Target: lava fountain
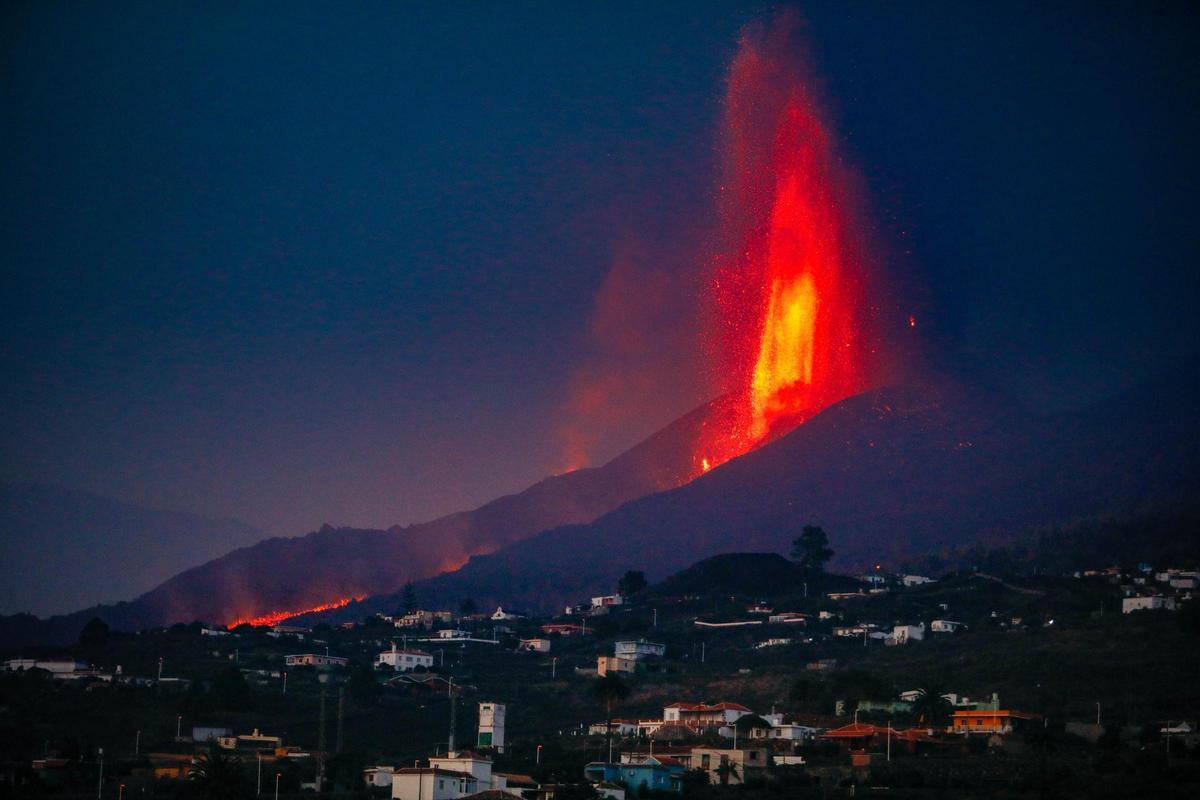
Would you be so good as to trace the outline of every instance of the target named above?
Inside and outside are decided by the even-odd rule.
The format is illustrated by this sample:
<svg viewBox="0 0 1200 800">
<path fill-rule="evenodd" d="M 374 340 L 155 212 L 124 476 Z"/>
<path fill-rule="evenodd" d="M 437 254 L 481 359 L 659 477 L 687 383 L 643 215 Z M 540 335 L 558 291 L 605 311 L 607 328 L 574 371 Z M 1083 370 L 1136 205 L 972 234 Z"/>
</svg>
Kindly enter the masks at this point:
<svg viewBox="0 0 1200 800">
<path fill-rule="evenodd" d="M 799 54 L 796 14 L 784 13 L 768 25 L 746 29 L 730 69 L 725 100 L 723 156 L 726 175 L 721 190 L 723 238 L 731 255 L 718 260 L 713 288 L 720 319 L 711 343 L 728 403 L 706 428 L 695 452 L 695 473 L 703 472 L 792 429 L 831 404 L 869 388 L 872 352 L 864 293 L 868 265 L 857 208 L 854 176 L 839 156 L 810 71 Z"/>
</svg>

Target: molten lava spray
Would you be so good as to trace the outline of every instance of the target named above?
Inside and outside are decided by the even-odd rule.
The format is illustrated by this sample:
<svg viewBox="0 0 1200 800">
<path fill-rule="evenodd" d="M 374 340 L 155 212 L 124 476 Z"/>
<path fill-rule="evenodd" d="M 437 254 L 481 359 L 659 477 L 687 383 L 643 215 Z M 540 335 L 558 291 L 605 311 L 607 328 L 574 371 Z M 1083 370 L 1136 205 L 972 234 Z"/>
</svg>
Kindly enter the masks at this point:
<svg viewBox="0 0 1200 800">
<path fill-rule="evenodd" d="M 724 236 L 732 255 L 719 262 L 714 287 L 721 318 L 720 333 L 712 342 L 733 407 L 707 428 L 696 452 L 696 475 L 795 427 L 829 405 L 867 388 L 870 352 L 863 288 L 867 265 L 853 198 L 854 179 L 839 158 L 810 73 L 799 53 L 796 14 L 784 12 L 769 25 L 746 29 L 729 72 L 724 121 L 725 182 L 721 189 Z"/>
</svg>

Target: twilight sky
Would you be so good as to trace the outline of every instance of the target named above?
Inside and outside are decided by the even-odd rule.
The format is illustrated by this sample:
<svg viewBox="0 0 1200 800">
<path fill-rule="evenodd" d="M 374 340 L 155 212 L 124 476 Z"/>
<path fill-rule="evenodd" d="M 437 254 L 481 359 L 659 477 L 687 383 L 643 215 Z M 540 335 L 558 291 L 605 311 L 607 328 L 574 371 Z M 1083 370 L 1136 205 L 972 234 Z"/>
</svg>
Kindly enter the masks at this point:
<svg viewBox="0 0 1200 800">
<path fill-rule="evenodd" d="M 137 503 L 241 519 L 272 533 L 296 535 L 326 522 L 374 527 L 425 520 L 517 490 L 567 465 L 563 430 L 584 424 L 596 464 L 707 398 L 719 381 L 704 368 L 695 314 L 713 227 L 722 82 L 741 27 L 774 7 L 765 3 L 243 3 L 38 3 L 7 5 L 0 28 L 0 237 L 4 261 L 0 303 L 0 479 L 50 481 Z M 917 315 L 934 357 L 1034 407 L 1068 408 L 1162 370 L 1195 367 L 1198 287 L 1198 11 L 1181 2 L 1111 11 L 1086 2 L 1059 7 L 831 2 L 800 4 L 844 154 L 864 172 L 870 218 L 897 295 L 879 302 Z M 574 413 L 581 374 L 616 374 L 605 407 L 581 423 Z"/>
</svg>

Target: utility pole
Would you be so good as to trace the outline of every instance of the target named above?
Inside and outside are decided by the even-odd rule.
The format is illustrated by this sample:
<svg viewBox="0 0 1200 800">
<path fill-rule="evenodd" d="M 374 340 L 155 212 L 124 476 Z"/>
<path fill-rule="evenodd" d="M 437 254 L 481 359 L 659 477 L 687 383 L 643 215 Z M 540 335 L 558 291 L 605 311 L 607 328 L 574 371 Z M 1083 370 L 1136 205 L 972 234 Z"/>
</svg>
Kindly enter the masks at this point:
<svg viewBox="0 0 1200 800">
<path fill-rule="evenodd" d="M 102 796 L 103 778 L 103 748 L 98 748 L 99 766 L 99 772 L 97 798 L 100 800 Z"/>
<path fill-rule="evenodd" d="M 256 753 L 257 768 L 256 791 L 256 797 L 261 796 L 262 761 L 261 753 Z"/>
<path fill-rule="evenodd" d="M 161 681 L 162 677 L 163 663 L 164 659 L 161 655 L 158 660 L 158 664 L 157 681 Z"/>
<path fill-rule="evenodd" d="M 557 656 L 552 657 L 552 680 L 556 678 L 556 665 L 558 658 Z"/>
<path fill-rule="evenodd" d="M 318 743 L 318 764 L 317 785 L 318 793 L 323 791 L 324 770 L 325 766 L 326 732 L 326 709 L 327 689 L 322 687 L 320 695 Z"/>
<path fill-rule="evenodd" d="M 176 740 L 177 742 L 181 740 L 181 725 L 182 715 L 177 715 L 177 727 Z"/>
<path fill-rule="evenodd" d="M 456 704 L 453 692 L 453 676 L 449 676 L 448 693 L 450 704 L 450 725 L 448 743 L 448 756 L 452 757 L 452 755 L 455 751 Z"/>
<path fill-rule="evenodd" d="M 335 753 L 341 753 L 343 749 L 344 737 L 344 703 L 345 693 L 344 686 L 339 686 L 338 691 L 338 711 Z"/>
<path fill-rule="evenodd" d="M 135 756 L 139 754 L 140 750 L 140 738 L 141 730 L 137 730 L 135 738 Z"/>
<path fill-rule="evenodd" d="M 286 694 L 287 686 L 287 678 L 288 674 L 285 670 L 283 673 L 283 683 L 282 694 Z"/>
<path fill-rule="evenodd" d="M 701 660 L 703 664 L 705 661 L 705 649 L 706 643 L 702 642 L 701 645 Z"/>
</svg>

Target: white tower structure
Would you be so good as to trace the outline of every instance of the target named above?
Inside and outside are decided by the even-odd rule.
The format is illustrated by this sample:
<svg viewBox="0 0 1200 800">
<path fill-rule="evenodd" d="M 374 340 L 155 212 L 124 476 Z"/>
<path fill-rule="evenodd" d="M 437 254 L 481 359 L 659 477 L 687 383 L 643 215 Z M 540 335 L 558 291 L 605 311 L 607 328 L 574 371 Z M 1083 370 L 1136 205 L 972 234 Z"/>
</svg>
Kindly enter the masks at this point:
<svg viewBox="0 0 1200 800">
<path fill-rule="evenodd" d="M 492 702 L 481 702 L 479 708 L 479 725 L 477 746 L 482 747 L 492 747 L 499 753 L 503 753 L 505 748 L 505 705 Z"/>
</svg>

